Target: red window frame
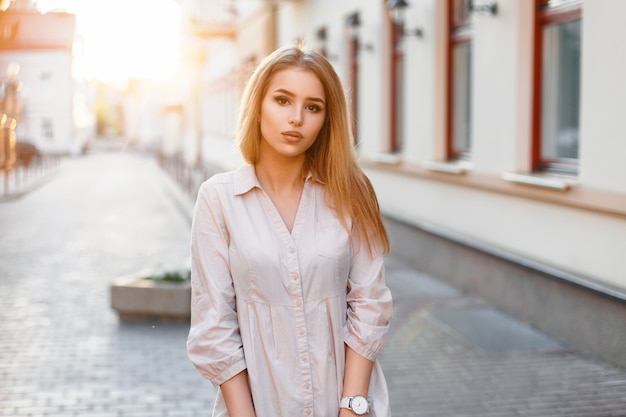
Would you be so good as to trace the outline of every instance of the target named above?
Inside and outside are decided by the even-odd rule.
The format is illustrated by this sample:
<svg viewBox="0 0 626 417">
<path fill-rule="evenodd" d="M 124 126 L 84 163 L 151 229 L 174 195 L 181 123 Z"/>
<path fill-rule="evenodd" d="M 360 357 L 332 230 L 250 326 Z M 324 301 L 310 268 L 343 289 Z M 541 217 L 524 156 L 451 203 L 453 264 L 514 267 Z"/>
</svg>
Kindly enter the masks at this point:
<svg viewBox="0 0 626 417">
<path fill-rule="evenodd" d="M 448 61 L 447 70 L 447 110 L 446 133 L 446 151 L 448 159 L 455 160 L 453 159 L 469 158 L 468 151 L 456 149 L 454 142 L 454 128 L 453 124 L 454 118 L 454 50 L 456 46 L 472 42 L 472 28 L 470 14 L 470 1 L 466 0 L 448 0 L 448 22 L 449 32 L 447 50 L 447 57 Z M 455 16 L 455 11 L 460 11 L 460 16 Z"/>
<path fill-rule="evenodd" d="M 358 114 L 359 108 L 358 104 L 359 96 L 359 62 L 358 58 L 359 50 L 359 38 L 349 38 L 349 53 L 348 51 L 349 60 L 350 76 L 349 83 L 350 87 L 349 91 L 350 107 L 353 138 L 355 145 L 359 143 L 358 120 Z"/>
<path fill-rule="evenodd" d="M 564 1 L 554 7 L 550 7 L 549 0 L 535 0 L 534 37 L 533 95 L 532 155 L 532 171 L 542 171 L 555 170 L 566 173 L 578 173 L 578 162 L 565 162 L 561 160 L 553 160 L 542 158 L 542 148 L 543 106 L 542 101 L 543 79 L 543 62 L 544 27 L 551 24 L 568 22 L 582 17 L 582 0 Z"/>
<path fill-rule="evenodd" d="M 401 130 L 400 126 L 403 120 L 403 108 L 399 101 L 402 96 L 399 89 L 403 88 L 403 81 L 399 74 L 402 69 L 404 54 L 401 47 L 402 37 L 401 28 L 399 24 L 393 21 L 388 13 L 388 22 L 391 33 L 390 34 L 390 91 L 391 91 L 389 107 L 390 134 L 389 149 L 390 153 L 396 153 L 400 151 L 402 147 L 402 141 L 400 135 Z"/>
</svg>

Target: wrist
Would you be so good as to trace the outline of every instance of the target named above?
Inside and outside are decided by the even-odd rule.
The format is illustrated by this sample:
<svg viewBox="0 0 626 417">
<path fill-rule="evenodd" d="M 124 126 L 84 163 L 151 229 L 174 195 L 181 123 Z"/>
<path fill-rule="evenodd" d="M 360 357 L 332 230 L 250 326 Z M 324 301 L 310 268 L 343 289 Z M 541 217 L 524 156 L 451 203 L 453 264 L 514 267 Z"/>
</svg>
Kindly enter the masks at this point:
<svg viewBox="0 0 626 417">
<path fill-rule="evenodd" d="M 339 417 L 358 417 L 354 412 L 348 409 L 342 408 L 340 408 L 339 415 Z"/>
<path fill-rule="evenodd" d="M 363 395 L 355 395 L 353 396 L 345 396 L 341 397 L 339 405 L 340 411 L 340 416 L 363 416 L 368 414 L 370 410 L 370 399 Z M 341 414 L 342 410 L 345 410 L 349 412 L 349 414 Z"/>
</svg>

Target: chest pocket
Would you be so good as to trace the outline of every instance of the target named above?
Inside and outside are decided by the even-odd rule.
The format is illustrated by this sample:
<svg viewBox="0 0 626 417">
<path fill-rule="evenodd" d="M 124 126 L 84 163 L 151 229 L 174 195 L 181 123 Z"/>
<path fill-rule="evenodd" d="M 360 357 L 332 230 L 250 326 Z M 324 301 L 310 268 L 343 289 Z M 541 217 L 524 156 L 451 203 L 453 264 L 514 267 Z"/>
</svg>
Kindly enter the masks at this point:
<svg viewBox="0 0 626 417">
<path fill-rule="evenodd" d="M 316 245 L 318 255 L 335 260 L 340 260 L 346 257 L 350 254 L 350 243 L 348 235 L 338 219 L 333 218 L 317 221 L 316 228 Z"/>
</svg>

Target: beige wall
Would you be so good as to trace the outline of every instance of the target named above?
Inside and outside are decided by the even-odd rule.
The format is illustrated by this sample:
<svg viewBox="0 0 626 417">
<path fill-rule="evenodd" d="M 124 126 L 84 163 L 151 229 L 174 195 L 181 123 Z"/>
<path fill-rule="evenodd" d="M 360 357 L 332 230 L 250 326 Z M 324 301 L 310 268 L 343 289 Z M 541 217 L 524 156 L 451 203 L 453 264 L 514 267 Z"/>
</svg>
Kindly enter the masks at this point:
<svg viewBox="0 0 626 417">
<path fill-rule="evenodd" d="M 583 24 L 582 102 L 581 127 L 581 182 L 585 186 L 622 193 L 626 193 L 626 130 L 625 126 L 626 118 L 624 110 L 626 106 L 626 55 L 623 42 L 626 37 L 626 28 L 622 19 L 626 14 L 626 2 L 618 0 L 594 0 L 585 4 Z"/>
<path fill-rule="evenodd" d="M 73 117 L 74 83 L 72 76 L 72 55 L 67 51 L 35 52 L 3 52 L 0 56 L 0 72 L 4 78 L 7 66 L 12 62 L 18 63 L 20 67 L 18 78 L 22 84 L 21 96 L 23 101 L 24 109 L 23 119 L 17 129 L 18 140 L 31 142 L 44 152 L 64 153 L 76 151 L 80 144 L 75 143 L 75 133 Z M 53 137 L 48 139 L 42 136 L 42 125 L 44 119 L 51 120 Z"/>
<path fill-rule="evenodd" d="M 503 172 L 528 172 L 530 165 L 528 151 L 530 145 L 532 50 L 532 5 L 516 0 L 498 0 L 498 15 L 474 17 L 472 98 L 473 168 L 464 174 L 432 174 L 424 168 L 424 161 L 441 160 L 445 115 L 445 49 L 446 45 L 445 6 L 442 0 L 412 0 L 407 13 L 407 28 L 422 27 L 425 36 L 405 38 L 405 112 L 402 140 L 404 147 L 393 170 L 373 163 L 364 164 L 378 192 L 383 211 L 415 224 L 428 223 L 450 234 L 504 250 L 577 275 L 626 288 L 626 275 L 620 261 L 626 244 L 626 146 L 623 111 L 626 100 L 626 55 L 617 53 L 620 40 L 626 38 L 626 28 L 619 19 L 626 14 L 626 3 L 619 0 L 585 1 L 583 12 L 582 102 L 580 162 L 582 169 L 576 185 L 567 191 L 539 190 L 529 185 L 513 185 L 501 179 Z M 362 19 L 361 42 L 374 45 L 373 51 L 360 51 L 360 74 L 359 129 L 362 141 L 359 150 L 364 161 L 377 159 L 387 150 L 389 89 L 388 36 L 384 3 L 378 0 L 313 1 L 283 2 L 279 14 L 278 44 L 282 45 L 300 37 L 315 46 L 314 32 L 324 25 L 328 31 L 327 47 L 330 59 L 346 85 L 349 78 L 345 17 L 359 10 Z M 442 175 L 456 176 L 452 181 Z"/>
</svg>

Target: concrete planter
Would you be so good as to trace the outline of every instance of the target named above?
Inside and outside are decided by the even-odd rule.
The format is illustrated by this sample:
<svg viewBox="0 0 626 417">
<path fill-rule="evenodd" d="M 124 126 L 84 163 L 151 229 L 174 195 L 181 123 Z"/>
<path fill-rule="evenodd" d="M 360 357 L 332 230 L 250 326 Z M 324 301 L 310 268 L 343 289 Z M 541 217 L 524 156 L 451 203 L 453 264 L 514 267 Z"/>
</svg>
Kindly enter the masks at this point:
<svg viewBox="0 0 626 417">
<path fill-rule="evenodd" d="M 137 320 L 156 319 L 168 321 L 189 321 L 190 315 L 191 286 L 190 281 L 178 282 L 169 282 L 147 279 L 151 275 L 148 273 L 141 273 L 136 275 L 117 279 L 111 286 L 111 305 L 122 320 Z"/>
</svg>

